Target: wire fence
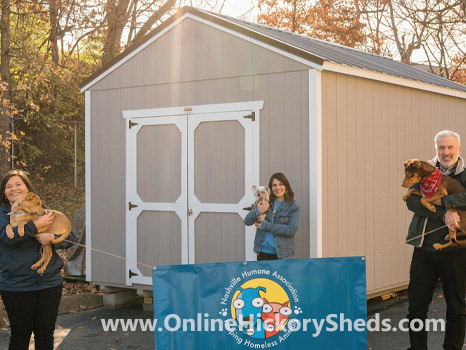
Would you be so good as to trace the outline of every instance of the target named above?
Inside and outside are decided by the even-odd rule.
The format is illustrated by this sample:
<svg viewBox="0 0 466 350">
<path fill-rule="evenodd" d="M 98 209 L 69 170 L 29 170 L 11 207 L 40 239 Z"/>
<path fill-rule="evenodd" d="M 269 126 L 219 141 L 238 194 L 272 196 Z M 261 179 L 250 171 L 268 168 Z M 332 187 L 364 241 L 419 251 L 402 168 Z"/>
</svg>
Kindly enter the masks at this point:
<svg viewBox="0 0 466 350">
<path fill-rule="evenodd" d="M 39 123 L 29 124 L 21 119 L 15 119 L 12 125 L 12 132 L 17 134 L 18 138 L 12 141 L 10 150 L 11 158 L 11 168 L 18 168 L 26 171 L 33 182 L 42 182 L 50 184 L 57 184 L 71 186 L 78 188 L 84 188 L 85 182 L 85 137 L 84 122 L 78 121 L 58 121 L 60 120 L 44 121 Z"/>
</svg>

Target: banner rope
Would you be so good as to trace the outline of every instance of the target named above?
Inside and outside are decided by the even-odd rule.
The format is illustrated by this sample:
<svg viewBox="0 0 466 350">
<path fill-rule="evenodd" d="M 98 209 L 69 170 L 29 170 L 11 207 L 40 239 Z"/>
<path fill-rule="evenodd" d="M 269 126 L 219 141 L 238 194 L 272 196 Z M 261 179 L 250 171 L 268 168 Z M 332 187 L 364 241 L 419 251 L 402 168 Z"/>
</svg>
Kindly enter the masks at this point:
<svg viewBox="0 0 466 350">
<path fill-rule="evenodd" d="M 150 268 L 152 268 L 152 266 L 124 257 L 95 248 L 65 239 L 63 242 L 67 242 L 87 249 L 88 248 L 97 252 L 104 254 L 123 260 L 135 263 L 138 265 L 141 265 Z M 421 235 L 416 236 L 409 239 L 404 242 L 394 246 L 389 247 L 371 254 L 365 255 L 366 257 L 369 256 L 384 253 L 384 252 L 392 249 L 416 239 L 422 237 L 422 233 Z M 448 226 L 449 225 L 445 225 L 425 233 L 424 232 L 424 237 L 425 236 Z"/>
<path fill-rule="evenodd" d="M 449 225 L 445 225 L 443 226 L 442 226 L 436 229 L 432 230 L 420 235 L 416 236 L 405 241 L 405 243 L 407 243 L 418 238 L 422 237 L 423 235 L 425 236 L 429 234 L 444 228 L 448 226 Z"/>
<path fill-rule="evenodd" d="M 65 239 L 63 242 L 67 242 L 70 243 L 86 248 L 88 248 L 95 251 L 117 258 L 127 261 L 135 263 L 138 265 L 140 265 L 151 268 L 152 270 L 152 266 L 150 265 L 145 264 L 141 262 L 135 261 L 131 259 L 127 258 L 114 254 L 95 248 L 88 246 L 75 242 L 70 241 Z"/>
<path fill-rule="evenodd" d="M 382 250 L 374 252 L 375 253 L 367 254 L 366 257 L 369 256 L 370 256 L 383 253 L 389 250 L 391 250 L 407 243 L 414 240 L 419 238 L 423 236 L 424 235 L 425 236 L 434 232 L 442 229 L 446 227 L 448 227 L 448 225 L 444 225 L 442 226 L 437 228 L 433 230 L 427 232 L 423 234 L 413 237 L 398 244 L 393 246 L 391 246 Z"/>
</svg>

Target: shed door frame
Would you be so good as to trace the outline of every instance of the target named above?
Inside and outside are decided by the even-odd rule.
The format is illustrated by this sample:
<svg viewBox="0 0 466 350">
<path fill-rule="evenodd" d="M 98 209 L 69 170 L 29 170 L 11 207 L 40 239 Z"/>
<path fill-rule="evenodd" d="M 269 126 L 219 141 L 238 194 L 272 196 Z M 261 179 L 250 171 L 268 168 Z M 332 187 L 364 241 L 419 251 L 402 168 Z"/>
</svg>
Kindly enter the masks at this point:
<svg viewBox="0 0 466 350">
<path fill-rule="evenodd" d="M 252 155 L 251 168 L 246 168 L 245 173 L 249 172 L 252 183 L 259 183 L 259 143 L 259 129 L 260 111 L 263 107 L 263 101 L 246 102 L 151 109 L 122 111 L 123 117 L 128 120 L 126 130 L 126 217 L 126 267 L 125 272 L 127 285 L 140 284 L 151 285 L 152 281 L 150 277 L 142 275 L 137 265 L 137 218 L 143 210 L 157 209 L 160 205 L 165 207 L 169 206 L 171 211 L 175 212 L 181 220 L 182 238 L 182 264 L 194 263 L 194 234 L 188 234 L 188 220 L 191 226 L 199 213 L 208 210 L 213 205 L 197 203 L 193 190 L 194 174 L 188 170 L 188 158 L 194 159 L 192 138 L 186 141 L 186 137 L 182 137 L 181 169 L 182 173 L 182 193 L 175 203 L 162 203 L 145 205 L 129 210 L 129 202 L 136 200 L 140 204 L 140 199 L 137 194 L 136 169 L 136 139 L 137 131 L 145 125 L 154 125 L 169 124 L 174 125 L 181 131 L 182 135 L 190 135 L 202 121 L 222 120 L 222 113 L 235 112 L 242 112 L 246 115 L 254 111 L 256 120 L 250 129 L 252 143 L 249 148 L 252 149 Z M 253 239 L 245 239 L 246 260 L 254 260 L 253 245 Z M 251 184 L 245 183 L 245 195 L 238 204 L 247 206 L 252 199 L 252 192 L 246 190 Z M 194 214 L 183 220 L 183 215 L 187 214 L 188 200 L 188 186 L 190 186 L 189 193 L 194 200 L 195 205 L 189 204 Z M 245 234 L 247 238 L 254 238 L 254 226 L 246 227 Z M 133 131 L 128 127 L 132 123 L 139 123 L 131 127 Z M 239 213 L 243 219 L 247 213 Z M 130 271 L 136 274 L 130 275 Z M 244 122 L 240 123 L 245 126 Z"/>
</svg>

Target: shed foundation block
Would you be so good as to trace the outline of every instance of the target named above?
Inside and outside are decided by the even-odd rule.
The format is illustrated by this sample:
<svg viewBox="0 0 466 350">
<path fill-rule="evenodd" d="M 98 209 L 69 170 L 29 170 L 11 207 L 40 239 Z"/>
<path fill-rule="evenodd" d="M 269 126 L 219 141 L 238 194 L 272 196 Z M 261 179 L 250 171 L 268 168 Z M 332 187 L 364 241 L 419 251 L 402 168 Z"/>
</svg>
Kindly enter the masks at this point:
<svg viewBox="0 0 466 350">
<path fill-rule="evenodd" d="M 136 304 L 136 290 L 123 290 L 125 291 L 108 292 L 103 294 L 103 303 L 105 309 L 118 309 L 130 306 Z"/>
</svg>

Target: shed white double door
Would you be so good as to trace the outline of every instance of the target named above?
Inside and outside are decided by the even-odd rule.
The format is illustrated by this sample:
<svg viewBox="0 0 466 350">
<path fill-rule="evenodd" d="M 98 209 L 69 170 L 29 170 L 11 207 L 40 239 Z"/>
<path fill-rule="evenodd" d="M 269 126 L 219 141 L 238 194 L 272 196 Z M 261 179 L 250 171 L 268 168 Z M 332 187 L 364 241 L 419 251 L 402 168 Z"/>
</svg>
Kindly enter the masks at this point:
<svg viewBox="0 0 466 350">
<path fill-rule="evenodd" d="M 257 103 L 248 110 L 233 111 L 240 104 L 192 107 L 190 114 L 164 115 L 165 110 L 144 110 L 123 112 L 127 120 L 126 195 L 127 204 L 126 226 L 127 284 L 151 284 L 151 269 L 136 262 L 151 266 L 160 265 L 248 260 L 253 258 L 252 248 L 255 227 L 244 227 L 243 219 L 247 213 L 243 208 L 249 206 L 254 200 L 249 186 L 259 180 L 258 124 L 259 110 Z M 178 112 L 172 109 L 171 113 Z"/>
</svg>

